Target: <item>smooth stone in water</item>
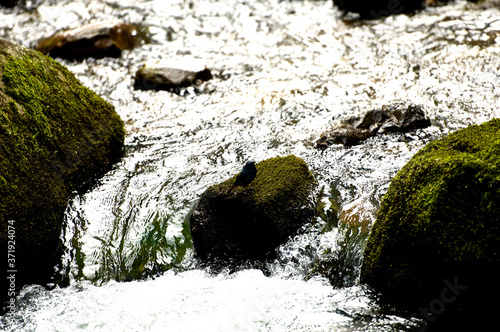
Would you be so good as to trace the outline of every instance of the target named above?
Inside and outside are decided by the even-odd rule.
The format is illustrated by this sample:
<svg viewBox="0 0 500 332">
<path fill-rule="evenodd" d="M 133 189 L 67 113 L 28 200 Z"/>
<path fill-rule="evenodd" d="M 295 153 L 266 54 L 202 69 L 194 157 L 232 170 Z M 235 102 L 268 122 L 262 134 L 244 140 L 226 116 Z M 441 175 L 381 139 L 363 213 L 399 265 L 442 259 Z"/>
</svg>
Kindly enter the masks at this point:
<svg viewBox="0 0 500 332">
<path fill-rule="evenodd" d="M 431 122 L 421 107 L 413 105 L 393 104 L 381 108 L 377 110 L 371 110 L 359 116 L 355 116 L 344 119 L 338 120 L 333 124 L 333 128 L 323 133 L 315 143 L 315 148 L 324 149 L 333 144 L 342 144 L 346 146 L 350 146 L 359 144 L 370 137 L 380 134 L 395 132 L 407 132 L 413 130 L 430 126 Z"/>
<path fill-rule="evenodd" d="M 123 50 L 130 50 L 135 46 L 137 34 L 137 29 L 134 25 L 122 22 L 108 21 L 84 25 L 83 27 L 62 31 L 58 31 L 49 37 L 40 40 L 36 48 L 39 51 L 52 57 L 58 57 L 70 59 L 81 59 L 89 57 L 99 58 L 108 57 L 120 57 Z"/>
<path fill-rule="evenodd" d="M 185 58 L 177 60 L 163 60 L 146 62 L 136 73 L 134 87 L 138 90 L 164 90 L 173 91 L 177 88 L 192 86 L 211 79 L 212 75 L 209 69 L 199 60 L 191 58 Z"/>
</svg>

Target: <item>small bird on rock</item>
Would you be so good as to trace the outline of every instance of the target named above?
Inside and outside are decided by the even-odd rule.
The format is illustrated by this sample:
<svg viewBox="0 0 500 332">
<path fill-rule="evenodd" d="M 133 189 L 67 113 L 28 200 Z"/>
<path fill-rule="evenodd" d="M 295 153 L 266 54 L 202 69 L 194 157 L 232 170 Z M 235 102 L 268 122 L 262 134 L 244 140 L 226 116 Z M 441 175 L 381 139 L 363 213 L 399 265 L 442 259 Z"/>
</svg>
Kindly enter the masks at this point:
<svg viewBox="0 0 500 332">
<path fill-rule="evenodd" d="M 257 173 L 257 170 L 255 166 L 255 162 L 253 161 L 247 161 L 242 170 L 235 180 L 233 184 L 229 189 L 227 193 L 229 193 L 237 186 L 244 186 L 244 187 L 250 184 L 254 179 Z"/>
</svg>

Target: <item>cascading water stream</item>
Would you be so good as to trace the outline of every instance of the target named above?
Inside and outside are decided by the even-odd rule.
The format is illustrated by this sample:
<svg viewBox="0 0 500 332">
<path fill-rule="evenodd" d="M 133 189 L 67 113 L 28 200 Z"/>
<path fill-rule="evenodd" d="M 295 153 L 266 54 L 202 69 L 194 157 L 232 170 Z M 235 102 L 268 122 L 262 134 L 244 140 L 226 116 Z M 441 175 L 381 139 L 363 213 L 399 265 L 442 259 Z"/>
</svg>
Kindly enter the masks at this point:
<svg viewBox="0 0 500 332">
<path fill-rule="evenodd" d="M 17 312 L 3 316 L 0 325 L 7 331 L 198 331 L 382 331 L 411 330 L 419 325 L 419 320 L 382 312 L 368 289 L 357 281 L 366 237 L 391 178 L 423 145 L 454 130 L 499 116 L 500 20 L 493 0 L 476 5 L 461 1 L 410 15 L 402 15 L 363 22 L 345 21 L 330 2 L 314 1 L 159 1 L 77 1 L 28 1 L 25 9 L 0 9 L 0 36 L 27 46 L 61 28 L 73 27 L 105 19 L 115 19 L 137 24 L 148 38 L 133 50 L 123 52 L 121 58 L 88 59 L 78 62 L 59 59 L 87 86 L 112 103 L 126 124 L 125 156 L 93 188 L 69 201 L 62 238 L 66 249 L 59 269 L 70 286 L 51 290 L 35 285 L 26 286 L 17 299 Z M 322 187 L 317 219 L 278 249 L 278 259 L 258 266 L 249 265 L 234 273 L 223 271 L 217 274 L 199 266 L 192 248 L 187 221 L 199 195 L 208 187 L 237 173 L 247 159 L 259 161 L 275 156 L 293 154 L 305 160 Z M 379 135 L 351 148 L 335 145 L 320 152 L 312 143 L 336 120 L 399 101 L 421 106 L 430 118 L 433 126 L 404 134 Z M 200 87 L 184 89 L 180 95 L 164 91 L 138 91 L 133 88 L 133 76 L 146 60 L 189 56 L 203 60 L 215 77 Z M 333 262 L 334 268 L 322 269 L 322 261 Z"/>
</svg>

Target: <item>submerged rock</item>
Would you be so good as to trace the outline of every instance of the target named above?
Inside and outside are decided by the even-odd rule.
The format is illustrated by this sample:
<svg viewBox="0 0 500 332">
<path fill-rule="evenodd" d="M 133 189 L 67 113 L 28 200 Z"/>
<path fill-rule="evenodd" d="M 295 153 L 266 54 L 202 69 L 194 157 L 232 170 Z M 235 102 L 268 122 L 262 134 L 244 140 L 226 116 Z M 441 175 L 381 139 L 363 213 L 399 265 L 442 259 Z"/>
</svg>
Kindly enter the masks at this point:
<svg viewBox="0 0 500 332">
<path fill-rule="evenodd" d="M 248 187 L 236 187 L 231 193 L 227 193 L 234 181 L 236 176 L 221 183 L 208 188 L 202 195 L 198 205 L 190 219 L 192 237 L 197 254 L 204 259 L 238 260 L 253 259 L 259 260 L 271 256 L 277 246 L 283 243 L 291 236 L 297 232 L 300 227 L 314 218 L 316 211 L 313 196 L 317 183 L 304 161 L 291 155 L 286 157 L 278 157 L 265 160 L 257 164 L 258 174 Z"/>
<path fill-rule="evenodd" d="M 39 41 L 35 49 L 52 57 L 58 57 L 70 59 L 81 59 L 89 57 L 99 58 L 106 57 L 120 57 L 122 51 L 131 49 L 135 46 L 137 33 L 137 28 L 131 24 L 120 22 L 107 21 L 87 25 L 80 28 L 78 28 L 63 31 L 59 31 L 50 36 Z"/>
<path fill-rule="evenodd" d="M 351 12 L 360 14 L 361 18 L 366 19 L 375 19 L 380 17 L 394 15 L 404 13 L 410 13 L 422 8 L 426 5 L 424 0 L 334 0 L 334 5 L 344 12 Z"/>
<path fill-rule="evenodd" d="M 334 125 L 332 129 L 322 134 L 319 139 L 315 142 L 315 147 L 323 149 L 333 144 L 342 144 L 346 146 L 350 146 L 358 144 L 374 135 L 392 132 L 405 132 L 416 129 L 430 126 L 431 122 L 424 112 L 419 106 L 411 105 L 402 105 L 397 104 L 386 106 L 379 110 L 371 110 L 360 116 L 354 116 L 344 120 L 338 120 Z"/>
<path fill-rule="evenodd" d="M 198 84 L 199 82 L 211 80 L 212 76 L 210 70 L 198 60 L 194 59 L 184 59 L 181 61 L 165 60 L 161 60 L 154 62 L 145 63 L 136 73 L 134 87 L 139 90 L 162 90 L 175 91 L 176 88 L 185 87 Z"/>
<path fill-rule="evenodd" d="M 461 316 L 470 314 L 482 321 L 487 308 L 478 304 L 486 304 L 500 295 L 498 280 L 500 268 L 500 119 L 495 119 L 481 125 L 475 125 L 456 132 L 440 140 L 429 144 L 415 155 L 394 178 L 383 200 L 366 247 L 360 279 L 383 293 L 384 298 L 393 303 L 407 303 L 414 307 L 420 305 L 439 305 L 439 312 L 459 310 Z"/>
<path fill-rule="evenodd" d="M 7 243 L 12 245 L 15 261 L 7 267 L 7 254 L 4 250 L 5 259 L 0 260 L 0 266 L 4 274 L 8 270 L 17 270 L 15 284 L 18 288 L 27 283 L 44 283 L 54 272 L 54 266 L 59 257 L 56 253 L 67 202 L 75 190 L 79 190 L 89 185 L 92 179 L 103 172 L 115 160 L 120 156 L 125 133 L 122 121 L 110 104 L 85 87 L 62 65 L 39 53 L 0 39 L 0 242 L 5 248 Z M 2 283 L 8 280 L 3 276 Z M 6 296 L 7 291 L 1 295 Z"/>
</svg>

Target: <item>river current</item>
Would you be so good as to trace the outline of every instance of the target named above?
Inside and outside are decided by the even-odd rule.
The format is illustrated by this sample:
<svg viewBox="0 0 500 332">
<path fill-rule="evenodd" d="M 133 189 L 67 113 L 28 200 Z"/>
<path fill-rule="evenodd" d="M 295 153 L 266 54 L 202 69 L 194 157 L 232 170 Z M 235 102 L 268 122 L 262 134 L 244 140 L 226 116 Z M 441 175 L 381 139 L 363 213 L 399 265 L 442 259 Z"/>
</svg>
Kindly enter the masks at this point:
<svg viewBox="0 0 500 332">
<path fill-rule="evenodd" d="M 137 47 L 118 58 L 88 59 L 78 62 L 59 59 L 82 83 L 113 104 L 126 125 L 125 156 L 87 192 L 75 196 L 68 204 L 62 237 L 65 247 L 62 263 L 56 267 L 69 287 L 26 285 L 17 298 L 16 311 L 2 316 L 0 325 L 4 331 L 385 331 L 415 330 L 423 324 L 422 320 L 378 306 L 374 292 L 359 283 L 359 269 L 367 233 L 375 219 L 377 209 L 393 175 L 424 145 L 453 131 L 500 116 L 500 3 L 492 0 L 475 3 L 460 1 L 414 13 L 360 22 L 352 16 L 344 16 L 328 1 L 265 1 L 207 0 L 99 1 L 80 0 L 74 1 L 28 1 L 21 7 L 10 9 L 0 8 L 0 37 L 28 46 L 58 30 L 104 20 L 117 20 L 136 24 L 144 38 Z M 236 174 L 247 159 L 258 161 L 293 154 L 305 160 L 322 187 L 318 219 L 278 249 L 278 258 L 259 267 L 250 265 L 237 271 L 213 271 L 200 265 L 192 248 L 187 220 L 203 190 Z M 336 144 L 324 150 L 314 149 L 314 141 L 336 120 L 395 103 L 419 105 L 431 119 L 432 126 L 403 134 L 379 135 L 351 148 Z M 146 60 L 192 58 L 205 63 L 215 77 L 201 86 L 185 88 L 179 93 L 134 90 L 133 76 Z M 335 283 L 309 272 L 326 255 L 338 265 Z"/>
</svg>

